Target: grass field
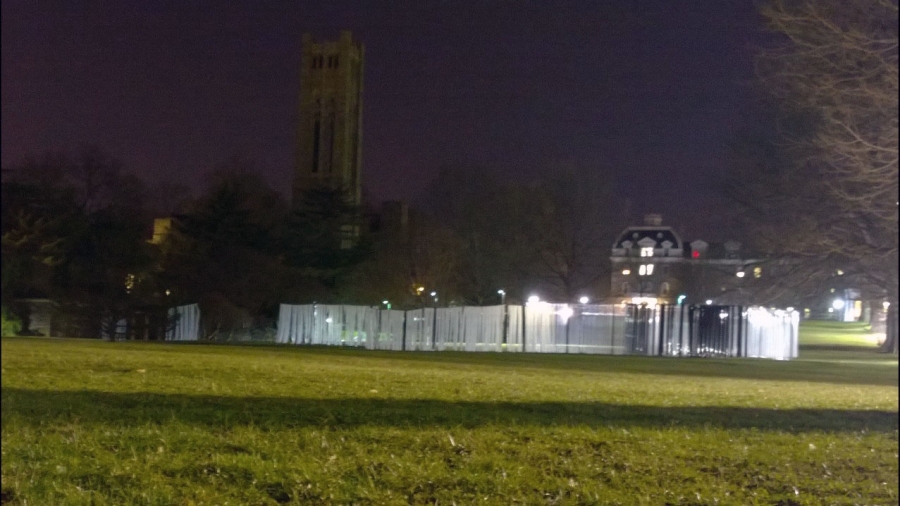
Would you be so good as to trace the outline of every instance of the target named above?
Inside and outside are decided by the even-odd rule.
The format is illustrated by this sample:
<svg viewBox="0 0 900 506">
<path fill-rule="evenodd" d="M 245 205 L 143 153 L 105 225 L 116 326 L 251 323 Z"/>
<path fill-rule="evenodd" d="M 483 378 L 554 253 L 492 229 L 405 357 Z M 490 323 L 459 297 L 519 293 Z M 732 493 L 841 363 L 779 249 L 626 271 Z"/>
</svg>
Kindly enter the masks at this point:
<svg viewBox="0 0 900 506">
<path fill-rule="evenodd" d="M 574 504 L 898 504 L 898 360 L 870 352 L 810 351 L 794 362 L 547 355 L 367 352 L 362 350 L 256 346 L 187 345 L 14 338 L 2 340 L 2 500 L 4 504 Z"/>
<path fill-rule="evenodd" d="M 849 323 L 822 321 L 803 321 L 801 325 L 801 344 L 809 349 L 830 347 L 837 348 L 872 348 L 878 346 L 879 335 L 873 333 L 869 325 L 862 323 Z"/>
</svg>

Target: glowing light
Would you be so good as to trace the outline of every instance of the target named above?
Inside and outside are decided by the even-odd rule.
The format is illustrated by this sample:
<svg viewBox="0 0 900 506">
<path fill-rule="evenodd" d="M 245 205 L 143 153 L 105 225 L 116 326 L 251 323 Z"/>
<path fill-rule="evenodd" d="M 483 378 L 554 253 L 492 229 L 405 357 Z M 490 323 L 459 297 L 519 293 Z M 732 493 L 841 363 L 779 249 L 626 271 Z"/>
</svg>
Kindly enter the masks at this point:
<svg viewBox="0 0 900 506">
<path fill-rule="evenodd" d="M 838 276 L 844 275 L 844 271 L 839 269 L 836 272 Z"/>
<path fill-rule="evenodd" d="M 645 265 L 641 265 L 639 268 L 639 275 L 642 276 L 648 275 L 652 275 L 654 268 L 654 264 L 647 264 Z"/>
<path fill-rule="evenodd" d="M 638 305 L 645 304 L 648 306 L 653 307 L 657 305 L 658 299 L 654 297 L 633 297 L 631 301 L 632 304 L 636 304 Z"/>
<path fill-rule="evenodd" d="M 738 271 L 736 274 L 736 275 L 738 278 L 742 278 L 745 277 L 745 272 L 743 271 Z"/>
<path fill-rule="evenodd" d="M 168 296 L 172 293 L 171 292 L 170 290 L 166 290 L 165 293 L 166 296 Z"/>
<path fill-rule="evenodd" d="M 503 290 L 501 289 L 496 292 L 501 295 L 505 295 L 507 293 Z"/>
<path fill-rule="evenodd" d="M 652 257 L 654 252 L 652 247 L 642 247 L 640 250 L 640 256 L 643 257 Z"/>
<path fill-rule="evenodd" d="M 383 302 L 382 303 L 386 305 L 390 303 L 389 302 L 388 300 L 383 300 Z"/>
<path fill-rule="evenodd" d="M 692 258 L 697 259 L 701 258 L 700 257 L 700 252 L 695 250 L 695 251 L 692 252 Z"/>
<path fill-rule="evenodd" d="M 329 324 L 333 322 L 333 319 L 330 317 L 329 317 L 325 319 L 326 323 L 330 323 Z"/>
<path fill-rule="evenodd" d="M 622 272 L 623 275 L 630 275 L 631 272 L 630 269 L 624 269 Z"/>
<path fill-rule="evenodd" d="M 705 301 L 706 305 L 711 305 L 713 301 L 708 299 L 708 300 Z"/>
<path fill-rule="evenodd" d="M 828 312 L 831 313 L 835 312 L 834 311 L 834 308 L 828 308 Z"/>
<path fill-rule="evenodd" d="M 884 311 L 888 311 L 889 305 L 890 307 L 890 302 L 888 301 L 884 301 L 883 303 L 883 307 Z"/>
<path fill-rule="evenodd" d="M 540 302 L 540 300 L 539 296 L 535 295 L 532 295 L 528 297 L 528 303 L 531 304 L 536 304 Z"/>
<path fill-rule="evenodd" d="M 584 296 L 580 298 L 579 301 L 582 304 L 586 304 L 589 302 L 589 298 L 585 296 Z"/>
<path fill-rule="evenodd" d="M 566 305 L 561 308 L 560 309 L 557 313 L 564 322 L 566 321 L 573 315 L 574 311 L 567 305 Z"/>
<path fill-rule="evenodd" d="M 832 304 L 832 308 L 839 310 L 844 308 L 845 306 L 845 301 L 842 299 L 835 299 Z"/>
<path fill-rule="evenodd" d="M 433 291 L 429 294 L 433 297 L 434 297 L 438 294 L 434 291 Z"/>
<path fill-rule="evenodd" d="M 794 310 L 794 307 L 788 307 L 787 306 L 786 311 L 791 312 L 795 311 Z"/>
<path fill-rule="evenodd" d="M 760 278 L 762 274 L 762 268 L 760 267 L 755 267 L 753 270 L 754 279 L 755 278 Z"/>
<path fill-rule="evenodd" d="M 417 294 L 421 295 L 421 294 L 425 289 L 425 287 L 423 286 L 418 286 L 416 289 Z"/>
<path fill-rule="evenodd" d="M 679 295 L 677 299 L 677 304 L 681 305 L 686 298 L 686 295 L 682 294 L 683 295 Z"/>
</svg>

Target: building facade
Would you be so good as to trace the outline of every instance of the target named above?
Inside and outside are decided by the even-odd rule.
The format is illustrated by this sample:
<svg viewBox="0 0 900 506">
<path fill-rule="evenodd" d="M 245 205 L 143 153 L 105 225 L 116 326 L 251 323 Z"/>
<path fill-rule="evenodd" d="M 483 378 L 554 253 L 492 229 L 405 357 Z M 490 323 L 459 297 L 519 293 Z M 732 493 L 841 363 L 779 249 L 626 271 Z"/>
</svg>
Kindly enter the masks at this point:
<svg viewBox="0 0 900 506">
<path fill-rule="evenodd" d="M 304 191 L 318 186 L 345 187 L 356 206 L 361 203 L 361 167 L 364 48 L 358 41 L 354 41 L 349 31 L 343 31 L 337 41 L 316 42 L 310 34 L 303 34 L 300 83 L 299 119 L 293 198 L 295 207 L 300 202 Z"/>
<path fill-rule="evenodd" d="M 691 304 L 747 304 L 750 298 L 749 281 L 763 276 L 757 260 L 743 257 L 740 242 L 730 241 L 720 244 L 710 244 L 702 240 L 684 241 L 673 227 L 663 225 L 661 215 L 651 214 L 645 217 L 643 225 L 629 227 L 622 232 L 613 245 L 611 257 L 612 270 L 610 292 L 613 302 L 660 304 L 686 303 Z"/>
</svg>

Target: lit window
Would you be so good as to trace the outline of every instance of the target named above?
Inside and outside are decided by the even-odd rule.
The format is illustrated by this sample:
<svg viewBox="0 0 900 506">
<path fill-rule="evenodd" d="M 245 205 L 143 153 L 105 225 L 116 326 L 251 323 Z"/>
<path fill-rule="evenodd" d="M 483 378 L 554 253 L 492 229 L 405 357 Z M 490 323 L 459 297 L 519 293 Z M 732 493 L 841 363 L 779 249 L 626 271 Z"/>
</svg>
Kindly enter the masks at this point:
<svg viewBox="0 0 900 506">
<path fill-rule="evenodd" d="M 643 276 L 646 275 L 652 275 L 654 268 L 654 264 L 647 264 L 645 265 L 641 265 L 639 268 L 639 275 Z"/>
<path fill-rule="evenodd" d="M 654 252 L 654 248 L 652 247 L 642 247 L 640 250 L 640 256 L 643 257 L 652 257 Z"/>
<path fill-rule="evenodd" d="M 623 276 L 624 275 L 630 275 L 631 272 L 629 268 L 628 270 L 627 268 L 622 271 Z"/>
<path fill-rule="evenodd" d="M 755 278 L 760 278 L 762 274 L 762 268 L 760 267 L 755 267 L 753 270 L 754 279 Z"/>
</svg>

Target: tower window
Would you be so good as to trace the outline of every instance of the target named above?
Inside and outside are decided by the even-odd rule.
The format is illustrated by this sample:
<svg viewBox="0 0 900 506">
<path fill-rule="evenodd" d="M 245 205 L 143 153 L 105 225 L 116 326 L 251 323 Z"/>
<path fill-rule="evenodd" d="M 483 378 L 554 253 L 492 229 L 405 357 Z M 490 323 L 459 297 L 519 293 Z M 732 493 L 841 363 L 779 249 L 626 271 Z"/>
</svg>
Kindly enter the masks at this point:
<svg viewBox="0 0 900 506">
<path fill-rule="evenodd" d="M 646 275 L 652 275 L 654 270 L 654 264 L 647 264 L 645 265 L 640 265 L 639 270 L 639 275 L 643 276 Z"/>
<path fill-rule="evenodd" d="M 311 172 L 314 173 L 318 172 L 319 158 L 319 148 L 321 132 L 321 125 L 318 119 L 315 122 L 313 132 L 313 158 L 312 163 Z"/>
<path fill-rule="evenodd" d="M 640 256 L 643 257 L 652 257 L 654 253 L 654 248 L 652 247 L 641 247 L 640 252 Z"/>
</svg>

